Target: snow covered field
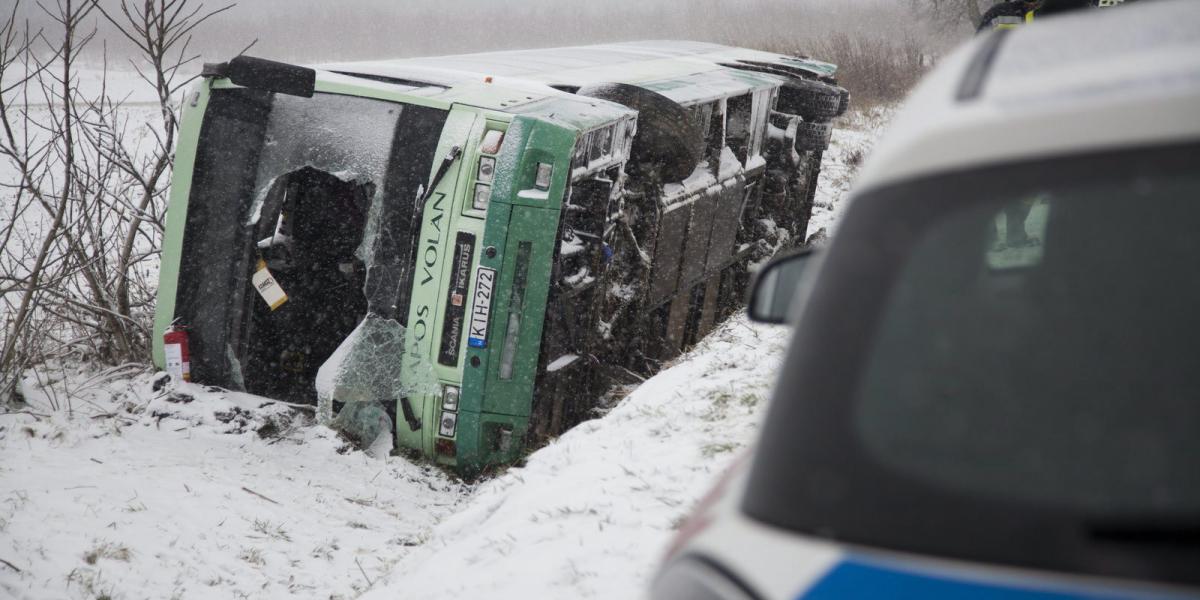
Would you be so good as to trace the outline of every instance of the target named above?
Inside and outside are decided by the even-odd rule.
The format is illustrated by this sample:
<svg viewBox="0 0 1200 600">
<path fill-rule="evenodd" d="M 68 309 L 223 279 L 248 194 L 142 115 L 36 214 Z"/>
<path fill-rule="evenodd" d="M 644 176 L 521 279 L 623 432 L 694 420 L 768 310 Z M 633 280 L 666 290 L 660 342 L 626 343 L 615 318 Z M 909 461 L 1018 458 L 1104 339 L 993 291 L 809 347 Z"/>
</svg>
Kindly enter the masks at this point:
<svg viewBox="0 0 1200 600">
<path fill-rule="evenodd" d="M 637 597 L 690 507 L 753 436 L 789 333 L 781 328 L 753 325 L 738 315 L 669 367 L 637 388 L 604 417 L 584 423 L 498 477 L 471 486 L 399 456 L 374 458 L 346 447 L 330 430 L 313 425 L 310 411 L 258 397 L 189 385 L 155 390 L 156 376 L 133 367 L 106 371 L 77 367 L 42 370 L 25 379 L 27 410 L 0 415 L 0 598 L 346 598 L 449 597 L 534 598 Z M 876 138 L 886 115 L 846 118 L 827 153 L 811 229 L 833 229 L 855 161 Z"/>
<path fill-rule="evenodd" d="M 514 598 L 635 597 L 688 509 L 752 435 L 788 332 L 784 329 L 750 325 L 740 316 L 726 323 L 676 364 L 640 386 L 605 417 L 585 423 L 529 457 L 526 465 L 472 487 L 398 456 L 375 458 L 347 448 L 330 430 L 313 425 L 309 412 L 245 394 L 209 390 L 194 384 L 156 391 L 152 374 L 45 372 L 26 381 L 31 406 L 22 414 L 4 414 L 0 432 L 0 558 L 0 596 L 20 598 L 356 597 L 374 583 L 369 599 L 412 595 Z"/>
</svg>

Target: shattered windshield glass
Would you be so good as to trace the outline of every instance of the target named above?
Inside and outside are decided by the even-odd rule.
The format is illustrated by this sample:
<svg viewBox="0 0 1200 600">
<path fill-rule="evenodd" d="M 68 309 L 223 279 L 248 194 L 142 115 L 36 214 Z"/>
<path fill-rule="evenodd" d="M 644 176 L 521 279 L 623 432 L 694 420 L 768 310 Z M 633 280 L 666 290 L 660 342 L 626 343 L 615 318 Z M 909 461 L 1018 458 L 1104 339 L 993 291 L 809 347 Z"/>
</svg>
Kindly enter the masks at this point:
<svg viewBox="0 0 1200 600">
<path fill-rule="evenodd" d="M 194 368 L 206 381 L 271 397 L 316 403 L 318 374 L 331 356 L 338 359 L 325 370 L 329 400 L 344 403 L 395 402 L 402 391 L 431 388 L 437 383 L 427 362 L 406 354 L 404 295 L 411 281 L 411 260 L 419 219 L 414 203 L 429 178 L 447 111 L 352 96 L 321 94 L 304 98 L 237 89 L 213 90 L 198 147 L 189 203 L 176 316 L 192 330 Z M 278 293 L 269 299 L 260 284 L 267 272 Z M 401 384 L 401 364 L 411 363 L 407 371 L 415 384 Z"/>
<path fill-rule="evenodd" d="M 385 399 L 397 399 L 416 394 L 437 394 L 441 391 L 432 363 L 413 347 L 413 342 L 406 334 L 406 328 L 395 320 L 368 313 L 351 334 L 343 340 L 336 351 L 320 367 L 315 383 L 318 395 L 318 419 L 328 422 L 333 414 L 333 402 L 352 403 L 370 403 Z M 349 421 L 358 409 L 344 410 L 339 414 L 341 429 L 364 430 L 363 440 L 367 445 L 377 436 L 365 433 L 374 423 Z"/>
<path fill-rule="evenodd" d="M 377 195 L 383 194 L 382 185 L 401 105 L 360 97 L 316 93 L 312 99 L 277 94 L 273 101 L 255 184 L 255 198 L 247 216 L 247 225 L 254 225 L 261 219 L 264 202 L 277 179 L 300 167 L 309 166 L 322 170 L 346 180 L 372 181 L 376 184 Z M 377 222 L 368 223 L 368 232 L 377 226 Z M 361 247 L 358 256 L 363 258 Z"/>
</svg>

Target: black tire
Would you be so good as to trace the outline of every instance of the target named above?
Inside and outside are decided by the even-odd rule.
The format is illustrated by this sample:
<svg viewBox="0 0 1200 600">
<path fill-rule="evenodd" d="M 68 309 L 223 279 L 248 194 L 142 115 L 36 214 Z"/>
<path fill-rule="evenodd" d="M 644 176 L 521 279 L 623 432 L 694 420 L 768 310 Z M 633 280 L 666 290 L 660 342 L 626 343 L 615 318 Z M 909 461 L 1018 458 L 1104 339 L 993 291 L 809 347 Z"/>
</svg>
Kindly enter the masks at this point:
<svg viewBox="0 0 1200 600">
<path fill-rule="evenodd" d="M 778 107 L 780 111 L 799 115 L 807 121 L 819 121 L 831 119 L 840 116 L 843 102 L 842 97 L 842 88 L 815 81 L 794 79 L 787 82 L 781 89 Z"/>
<path fill-rule="evenodd" d="M 840 98 L 841 100 L 837 115 L 839 117 L 846 113 L 850 104 L 850 92 L 844 88 L 839 88 Z"/>
<path fill-rule="evenodd" d="M 638 111 L 637 132 L 633 141 L 629 165 L 633 171 L 657 171 L 662 181 L 667 182 L 681 181 L 690 175 L 703 157 L 703 136 L 696 130 L 689 112 L 677 103 L 658 93 L 628 84 L 606 83 L 581 88 L 576 94 L 618 103 Z"/>
<path fill-rule="evenodd" d="M 833 123 L 828 121 L 820 122 L 805 121 L 800 123 L 797 132 L 795 148 L 798 152 L 815 151 L 824 150 L 828 145 L 831 138 Z"/>
</svg>

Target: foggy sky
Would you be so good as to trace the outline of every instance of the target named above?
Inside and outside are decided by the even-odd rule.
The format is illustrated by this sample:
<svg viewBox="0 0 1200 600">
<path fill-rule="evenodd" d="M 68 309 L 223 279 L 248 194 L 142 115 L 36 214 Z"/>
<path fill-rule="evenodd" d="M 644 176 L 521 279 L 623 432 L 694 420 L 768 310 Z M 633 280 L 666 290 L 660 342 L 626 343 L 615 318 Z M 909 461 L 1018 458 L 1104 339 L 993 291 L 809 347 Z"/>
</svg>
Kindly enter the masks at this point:
<svg viewBox="0 0 1200 600">
<path fill-rule="evenodd" d="M 208 62 L 225 61 L 256 40 L 248 54 L 300 63 L 446 54 L 502 49 L 572 45 L 636 39 L 691 39 L 803 53 L 808 43 L 835 30 L 886 36 L 928 35 L 907 12 L 908 0 L 522 0 L 503 2 L 492 0 L 242 0 L 232 9 L 217 16 L 198 29 L 189 50 Z M 112 59 L 127 56 L 132 49 L 95 14 L 87 27 L 100 29 L 89 49 L 92 59 L 105 50 Z M 58 30 L 31 0 L 21 0 L 20 14 L 51 35 Z M 210 10 L 229 4 L 210 0 L 203 4 Z M 105 7 L 116 7 L 120 0 L 100 0 Z"/>
</svg>

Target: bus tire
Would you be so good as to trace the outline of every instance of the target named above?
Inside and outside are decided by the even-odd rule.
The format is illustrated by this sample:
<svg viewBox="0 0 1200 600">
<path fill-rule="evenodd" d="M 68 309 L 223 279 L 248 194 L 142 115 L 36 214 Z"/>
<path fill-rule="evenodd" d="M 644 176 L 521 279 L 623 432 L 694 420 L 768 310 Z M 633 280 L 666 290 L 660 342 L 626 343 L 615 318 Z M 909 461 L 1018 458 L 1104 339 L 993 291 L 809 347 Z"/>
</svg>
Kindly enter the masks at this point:
<svg viewBox="0 0 1200 600">
<path fill-rule="evenodd" d="M 796 137 L 795 147 L 798 152 L 815 151 L 823 150 L 828 147 L 832 132 L 833 125 L 830 121 L 819 122 L 805 121 L 799 124 Z"/>
<path fill-rule="evenodd" d="M 703 137 L 696 129 L 689 112 L 677 103 L 663 95 L 633 85 L 618 83 L 604 83 L 581 88 L 576 94 L 614 102 L 638 111 L 637 131 L 632 144 L 629 163 L 633 169 L 657 170 L 662 182 L 680 182 L 691 174 L 703 156 Z"/>
<path fill-rule="evenodd" d="M 789 113 L 798 114 L 807 120 L 814 121 L 828 120 L 840 116 L 843 102 L 842 97 L 842 88 L 811 80 L 791 80 L 781 88 L 778 110 Z"/>
<path fill-rule="evenodd" d="M 850 101 L 850 92 L 844 88 L 839 87 L 840 103 L 837 114 L 838 118 L 846 113 L 849 107 Z"/>
</svg>

